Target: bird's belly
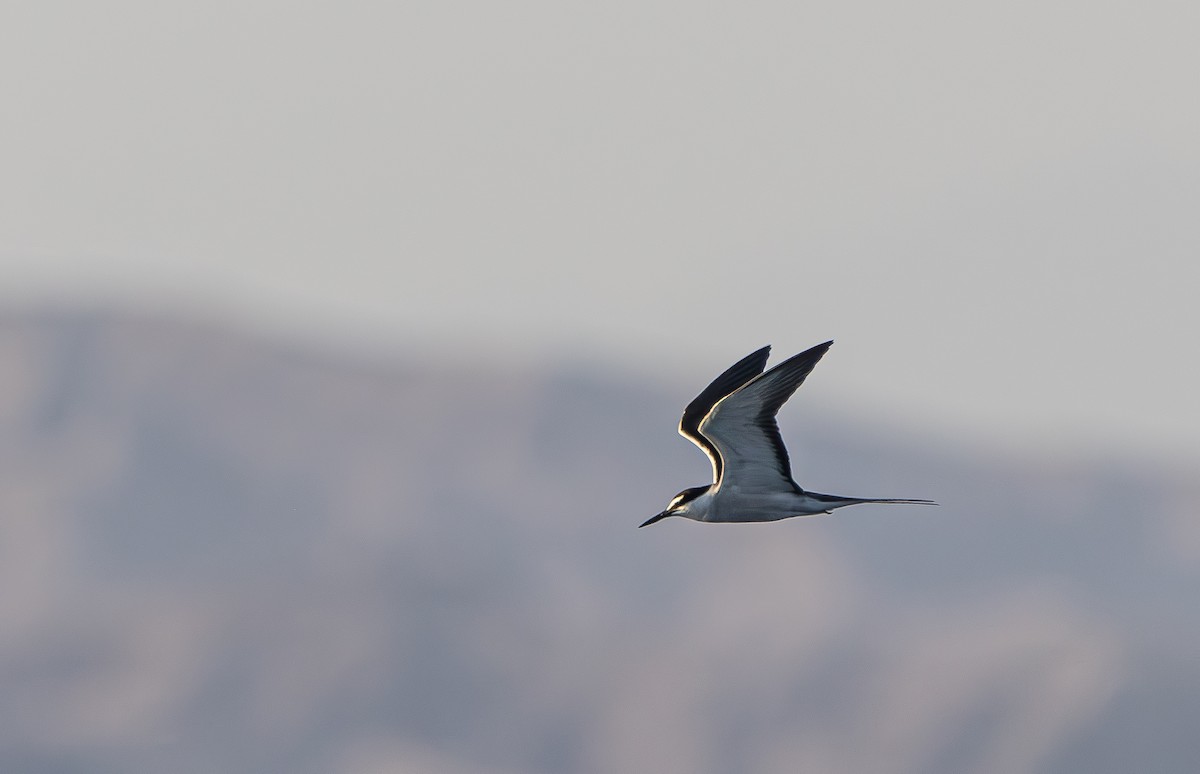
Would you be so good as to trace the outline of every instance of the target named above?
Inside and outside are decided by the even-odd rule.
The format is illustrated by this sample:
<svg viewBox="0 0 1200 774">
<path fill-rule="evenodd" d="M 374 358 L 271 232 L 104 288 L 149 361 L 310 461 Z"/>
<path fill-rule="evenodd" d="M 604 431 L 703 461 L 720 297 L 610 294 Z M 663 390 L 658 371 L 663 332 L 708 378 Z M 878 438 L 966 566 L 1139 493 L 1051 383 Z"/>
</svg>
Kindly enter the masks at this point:
<svg viewBox="0 0 1200 774">
<path fill-rule="evenodd" d="M 753 522 L 772 521 L 795 517 L 824 513 L 828 507 L 802 494 L 789 492 L 758 494 L 741 493 L 734 491 L 720 492 L 715 498 L 705 521 L 716 522 Z"/>
</svg>

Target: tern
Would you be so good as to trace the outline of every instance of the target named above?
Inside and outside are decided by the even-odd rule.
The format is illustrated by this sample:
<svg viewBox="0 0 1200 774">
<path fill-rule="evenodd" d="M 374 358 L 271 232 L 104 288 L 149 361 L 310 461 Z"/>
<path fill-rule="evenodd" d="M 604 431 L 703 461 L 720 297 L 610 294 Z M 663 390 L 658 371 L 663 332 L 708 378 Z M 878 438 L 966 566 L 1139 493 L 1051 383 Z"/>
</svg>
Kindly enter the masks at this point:
<svg viewBox="0 0 1200 774">
<path fill-rule="evenodd" d="M 845 506 L 869 503 L 936 505 L 932 500 L 846 497 L 805 491 L 792 478 L 789 457 L 776 420 L 776 413 L 798 388 L 834 342 L 828 341 L 787 359 L 764 373 L 771 346 L 766 346 L 740 360 L 719 376 L 684 409 L 678 432 L 705 452 L 713 467 L 713 484 L 685 489 L 672 499 L 665 510 L 639 525 L 645 527 L 672 515 L 703 522 L 763 522 L 816 514 L 826 514 Z"/>
</svg>

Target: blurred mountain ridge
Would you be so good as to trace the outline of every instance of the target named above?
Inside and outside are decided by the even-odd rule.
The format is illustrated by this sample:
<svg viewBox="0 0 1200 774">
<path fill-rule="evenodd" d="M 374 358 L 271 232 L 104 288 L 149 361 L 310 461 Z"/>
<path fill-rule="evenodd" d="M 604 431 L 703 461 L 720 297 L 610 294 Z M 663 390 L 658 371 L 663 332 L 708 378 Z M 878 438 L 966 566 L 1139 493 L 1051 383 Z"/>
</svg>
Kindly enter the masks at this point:
<svg viewBox="0 0 1200 774">
<path fill-rule="evenodd" d="M 637 530 L 676 490 L 704 482 L 708 462 L 673 430 L 694 385 L 645 387 L 579 368 L 511 369 L 465 363 L 372 362 L 313 352 L 214 327 L 141 317 L 57 312 L 0 317 L 0 530 L 0 768 L 13 771 L 576 772 L 966 772 L 1188 770 L 1200 759 L 1200 647 L 1200 489 L 1192 478 L 1117 457 L 1016 459 L 934 444 L 803 406 L 803 391 L 780 419 L 800 483 L 822 492 L 937 498 L 939 509 L 860 507 L 825 518 L 736 526 L 668 522 Z"/>
</svg>

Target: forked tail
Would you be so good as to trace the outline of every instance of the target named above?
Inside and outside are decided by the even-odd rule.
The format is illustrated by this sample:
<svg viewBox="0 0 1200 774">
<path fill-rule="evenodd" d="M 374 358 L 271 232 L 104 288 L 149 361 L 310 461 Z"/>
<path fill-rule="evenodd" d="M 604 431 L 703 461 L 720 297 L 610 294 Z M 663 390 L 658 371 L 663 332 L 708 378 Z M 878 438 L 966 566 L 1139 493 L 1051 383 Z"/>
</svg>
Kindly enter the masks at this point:
<svg viewBox="0 0 1200 774">
<path fill-rule="evenodd" d="M 924 499 L 892 498 L 865 498 L 837 496 L 811 492 L 805 492 L 806 496 L 832 509 L 843 507 L 851 505 L 876 503 L 885 504 L 902 504 L 937 505 L 935 501 Z"/>
</svg>

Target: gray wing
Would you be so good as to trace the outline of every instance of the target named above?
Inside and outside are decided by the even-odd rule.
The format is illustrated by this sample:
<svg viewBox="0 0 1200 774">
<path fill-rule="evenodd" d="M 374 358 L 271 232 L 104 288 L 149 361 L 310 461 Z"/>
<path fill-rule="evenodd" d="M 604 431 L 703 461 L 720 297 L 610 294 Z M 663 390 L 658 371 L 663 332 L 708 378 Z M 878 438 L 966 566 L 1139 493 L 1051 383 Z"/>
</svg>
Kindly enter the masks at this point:
<svg viewBox="0 0 1200 774">
<path fill-rule="evenodd" d="M 734 364 L 709 384 L 685 409 L 680 421 L 678 430 L 680 434 L 701 448 L 709 458 L 713 468 L 713 483 L 719 482 L 722 472 L 722 458 L 714 445 L 699 430 L 700 423 L 718 401 L 744 385 L 754 378 L 762 374 L 770 352 L 770 346 L 765 346 Z"/>
<path fill-rule="evenodd" d="M 699 433 L 712 444 L 724 464 L 718 484 L 737 488 L 743 492 L 757 492 L 802 491 L 792 478 L 789 457 L 775 418 L 779 409 L 802 383 L 833 342 L 829 341 L 792 357 L 750 381 L 717 402 L 699 424 Z"/>
</svg>

